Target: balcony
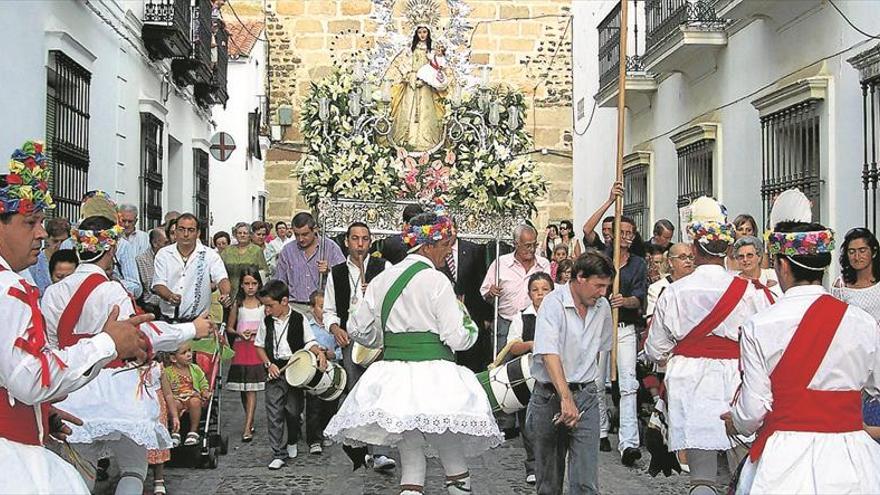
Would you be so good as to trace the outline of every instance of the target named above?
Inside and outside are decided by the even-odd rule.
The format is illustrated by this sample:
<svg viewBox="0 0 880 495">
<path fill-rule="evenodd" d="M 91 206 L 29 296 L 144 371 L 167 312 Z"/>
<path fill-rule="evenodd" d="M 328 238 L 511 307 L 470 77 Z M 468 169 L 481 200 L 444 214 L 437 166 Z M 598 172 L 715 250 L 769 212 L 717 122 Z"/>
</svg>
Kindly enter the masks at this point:
<svg viewBox="0 0 880 495">
<path fill-rule="evenodd" d="M 190 29 L 192 14 L 189 0 L 145 0 L 142 33 L 142 37 L 151 59 L 156 60 L 167 58 L 184 57 L 190 53 L 191 48 Z"/>
<path fill-rule="evenodd" d="M 712 6 L 719 17 L 735 21 L 739 25 L 743 25 L 760 18 L 769 19 L 778 26 L 783 26 L 809 12 L 822 8 L 826 2 L 822 0 L 800 0 L 796 1 L 784 0 L 712 0 Z"/>
<path fill-rule="evenodd" d="M 628 0 L 628 52 L 634 54 L 626 56 L 625 106 L 637 111 L 650 105 L 650 96 L 657 91 L 657 83 L 653 74 L 645 70 L 642 61 L 643 49 L 645 45 L 644 32 L 639 33 L 639 12 L 636 7 L 637 1 Z M 599 107 L 618 107 L 620 49 L 620 15 L 621 5 L 619 1 L 612 10 L 598 25 L 599 43 L 598 59 L 599 65 L 599 90 L 595 97 Z"/>
<path fill-rule="evenodd" d="M 195 86 L 195 95 L 200 104 L 206 107 L 219 104 L 225 106 L 228 100 L 227 83 L 228 59 L 228 33 L 225 28 L 221 23 L 214 34 L 214 41 L 216 53 L 216 60 L 213 65 L 212 73 L 212 77 L 209 83 L 197 83 Z"/>
<path fill-rule="evenodd" d="M 676 72 L 681 72 L 695 78 L 714 70 L 716 52 L 727 45 L 727 21 L 718 17 L 712 4 L 704 0 L 646 0 L 645 6 L 646 26 L 646 52 L 644 58 L 645 69 L 660 75 Z"/>
<path fill-rule="evenodd" d="M 213 76 L 211 50 L 212 39 L 211 26 L 211 5 L 210 0 L 191 0 L 191 16 L 190 31 L 191 49 L 185 57 L 172 59 L 172 71 L 176 84 L 183 86 L 201 83 L 206 84 L 211 82 Z"/>
</svg>

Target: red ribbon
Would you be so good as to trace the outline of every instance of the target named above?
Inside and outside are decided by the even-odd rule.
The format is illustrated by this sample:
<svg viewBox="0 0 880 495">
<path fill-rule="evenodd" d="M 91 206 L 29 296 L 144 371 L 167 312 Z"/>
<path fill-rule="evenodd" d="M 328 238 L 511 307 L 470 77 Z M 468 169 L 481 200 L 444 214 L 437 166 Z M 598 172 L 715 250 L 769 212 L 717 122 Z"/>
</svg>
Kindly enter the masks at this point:
<svg viewBox="0 0 880 495">
<path fill-rule="evenodd" d="M 15 346 L 36 358 L 40 361 L 41 369 L 41 385 L 45 388 L 51 384 L 51 372 L 49 364 L 48 355 L 52 356 L 60 368 L 66 368 L 66 364 L 55 354 L 46 348 L 46 332 L 43 317 L 39 307 L 39 291 L 34 287 L 21 280 L 24 290 L 10 286 L 9 295 L 28 305 L 31 311 L 31 320 L 27 332 L 26 338 L 20 337 L 15 341 Z"/>
</svg>

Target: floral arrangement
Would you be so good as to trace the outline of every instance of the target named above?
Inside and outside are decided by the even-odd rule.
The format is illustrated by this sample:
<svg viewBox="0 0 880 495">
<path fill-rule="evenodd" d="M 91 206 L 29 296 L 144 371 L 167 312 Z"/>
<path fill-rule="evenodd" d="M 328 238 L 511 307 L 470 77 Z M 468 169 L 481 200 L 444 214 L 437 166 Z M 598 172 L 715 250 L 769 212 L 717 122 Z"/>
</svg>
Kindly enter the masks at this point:
<svg viewBox="0 0 880 495">
<path fill-rule="evenodd" d="M 83 230 L 75 228 L 71 229 L 71 233 L 76 251 L 80 253 L 87 252 L 92 253 L 105 252 L 115 245 L 123 232 L 124 228 L 117 224 L 108 229 L 98 231 L 88 230 Z"/>
<path fill-rule="evenodd" d="M 371 132 L 355 132 L 356 120 L 349 113 L 349 95 L 354 91 L 362 91 L 375 100 L 379 94 L 362 88 L 378 87 L 378 81 L 368 78 L 358 84 L 350 68 L 340 68 L 320 81 L 311 82 L 311 89 L 302 106 L 302 132 L 309 152 L 296 166 L 293 173 L 299 180 L 301 195 L 313 206 L 326 197 L 346 198 L 380 202 L 396 199 L 418 199 L 424 201 L 440 196 L 450 204 L 488 213 L 507 213 L 520 209 L 536 210 L 535 203 L 546 194 L 547 184 L 528 155 L 534 144 L 522 124 L 526 111 L 524 94 L 505 86 L 479 89 L 454 101 L 446 100 L 447 144 L 434 152 L 413 156 L 401 148 L 394 148 L 381 138 L 374 139 Z M 379 105 L 367 105 L 360 108 L 369 117 L 380 117 Z M 322 110 L 321 100 L 328 102 Z M 481 128 L 486 130 L 484 135 L 479 134 Z"/>
<path fill-rule="evenodd" d="M 28 141 L 12 154 L 9 164 L 9 172 L 6 176 L 6 185 L 0 189 L 0 213 L 14 213 L 29 214 L 33 212 L 54 208 L 54 203 L 50 193 L 48 183 L 50 172 L 45 166 L 45 158 L 43 154 L 43 143 L 36 141 Z"/>
<path fill-rule="evenodd" d="M 406 230 L 403 234 L 403 242 L 412 247 L 423 244 L 433 244 L 439 241 L 450 237 L 453 230 L 453 223 L 447 212 L 446 207 L 442 199 L 436 198 L 434 212 L 436 216 L 436 220 L 433 224 L 427 225 L 407 225 Z"/>
<path fill-rule="evenodd" d="M 765 235 L 769 253 L 771 257 L 779 254 L 787 256 L 815 255 L 825 253 L 833 253 L 835 248 L 834 232 L 830 229 L 818 231 L 789 233 L 787 232 L 776 232 L 768 231 Z"/>
<path fill-rule="evenodd" d="M 729 243 L 733 243 L 735 230 L 734 226 L 728 222 L 710 221 L 694 221 L 687 224 L 687 234 L 693 239 L 702 243 L 706 243 L 714 241 L 723 241 Z"/>
</svg>

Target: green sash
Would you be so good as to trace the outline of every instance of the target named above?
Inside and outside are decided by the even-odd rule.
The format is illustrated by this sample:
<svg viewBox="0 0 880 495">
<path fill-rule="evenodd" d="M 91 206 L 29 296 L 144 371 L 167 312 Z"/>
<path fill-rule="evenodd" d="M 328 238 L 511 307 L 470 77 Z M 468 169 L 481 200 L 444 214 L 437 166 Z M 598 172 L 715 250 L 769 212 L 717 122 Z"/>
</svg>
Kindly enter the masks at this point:
<svg viewBox="0 0 880 495">
<path fill-rule="evenodd" d="M 381 324 L 384 334 L 384 350 L 383 359 L 387 361 L 419 361 L 442 360 L 454 361 L 454 353 L 442 342 L 437 334 L 432 332 L 417 332 L 395 333 L 386 331 L 386 325 L 391 309 L 407 285 L 417 273 L 430 268 L 429 264 L 419 261 L 407 268 L 391 286 L 383 301 L 381 316 Z"/>
</svg>

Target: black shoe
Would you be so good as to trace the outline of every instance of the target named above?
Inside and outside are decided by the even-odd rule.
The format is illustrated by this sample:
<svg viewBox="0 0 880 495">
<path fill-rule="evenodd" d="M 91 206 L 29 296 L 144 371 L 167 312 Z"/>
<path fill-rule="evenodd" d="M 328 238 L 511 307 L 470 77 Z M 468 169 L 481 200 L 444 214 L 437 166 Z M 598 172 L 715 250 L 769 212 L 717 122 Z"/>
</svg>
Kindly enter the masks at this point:
<svg viewBox="0 0 880 495">
<path fill-rule="evenodd" d="M 628 467 L 632 467 L 635 463 L 635 461 L 641 458 L 641 451 L 637 448 L 629 447 L 625 448 L 621 456 L 621 460 L 622 464 Z"/>
<path fill-rule="evenodd" d="M 518 437 L 520 433 L 519 429 L 515 427 L 511 428 L 505 428 L 503 431 L 505 439 L 506 440 L 510 440 L 514 439 Z"/>
<path fill-rule="evenodd" d="M 602 437 L 604 438 L 600 438 L 599 449 L 602 452 L 608 452 L 612 451 L 612 448 L 609 439 L 606 437 Z"/>
</svg>

